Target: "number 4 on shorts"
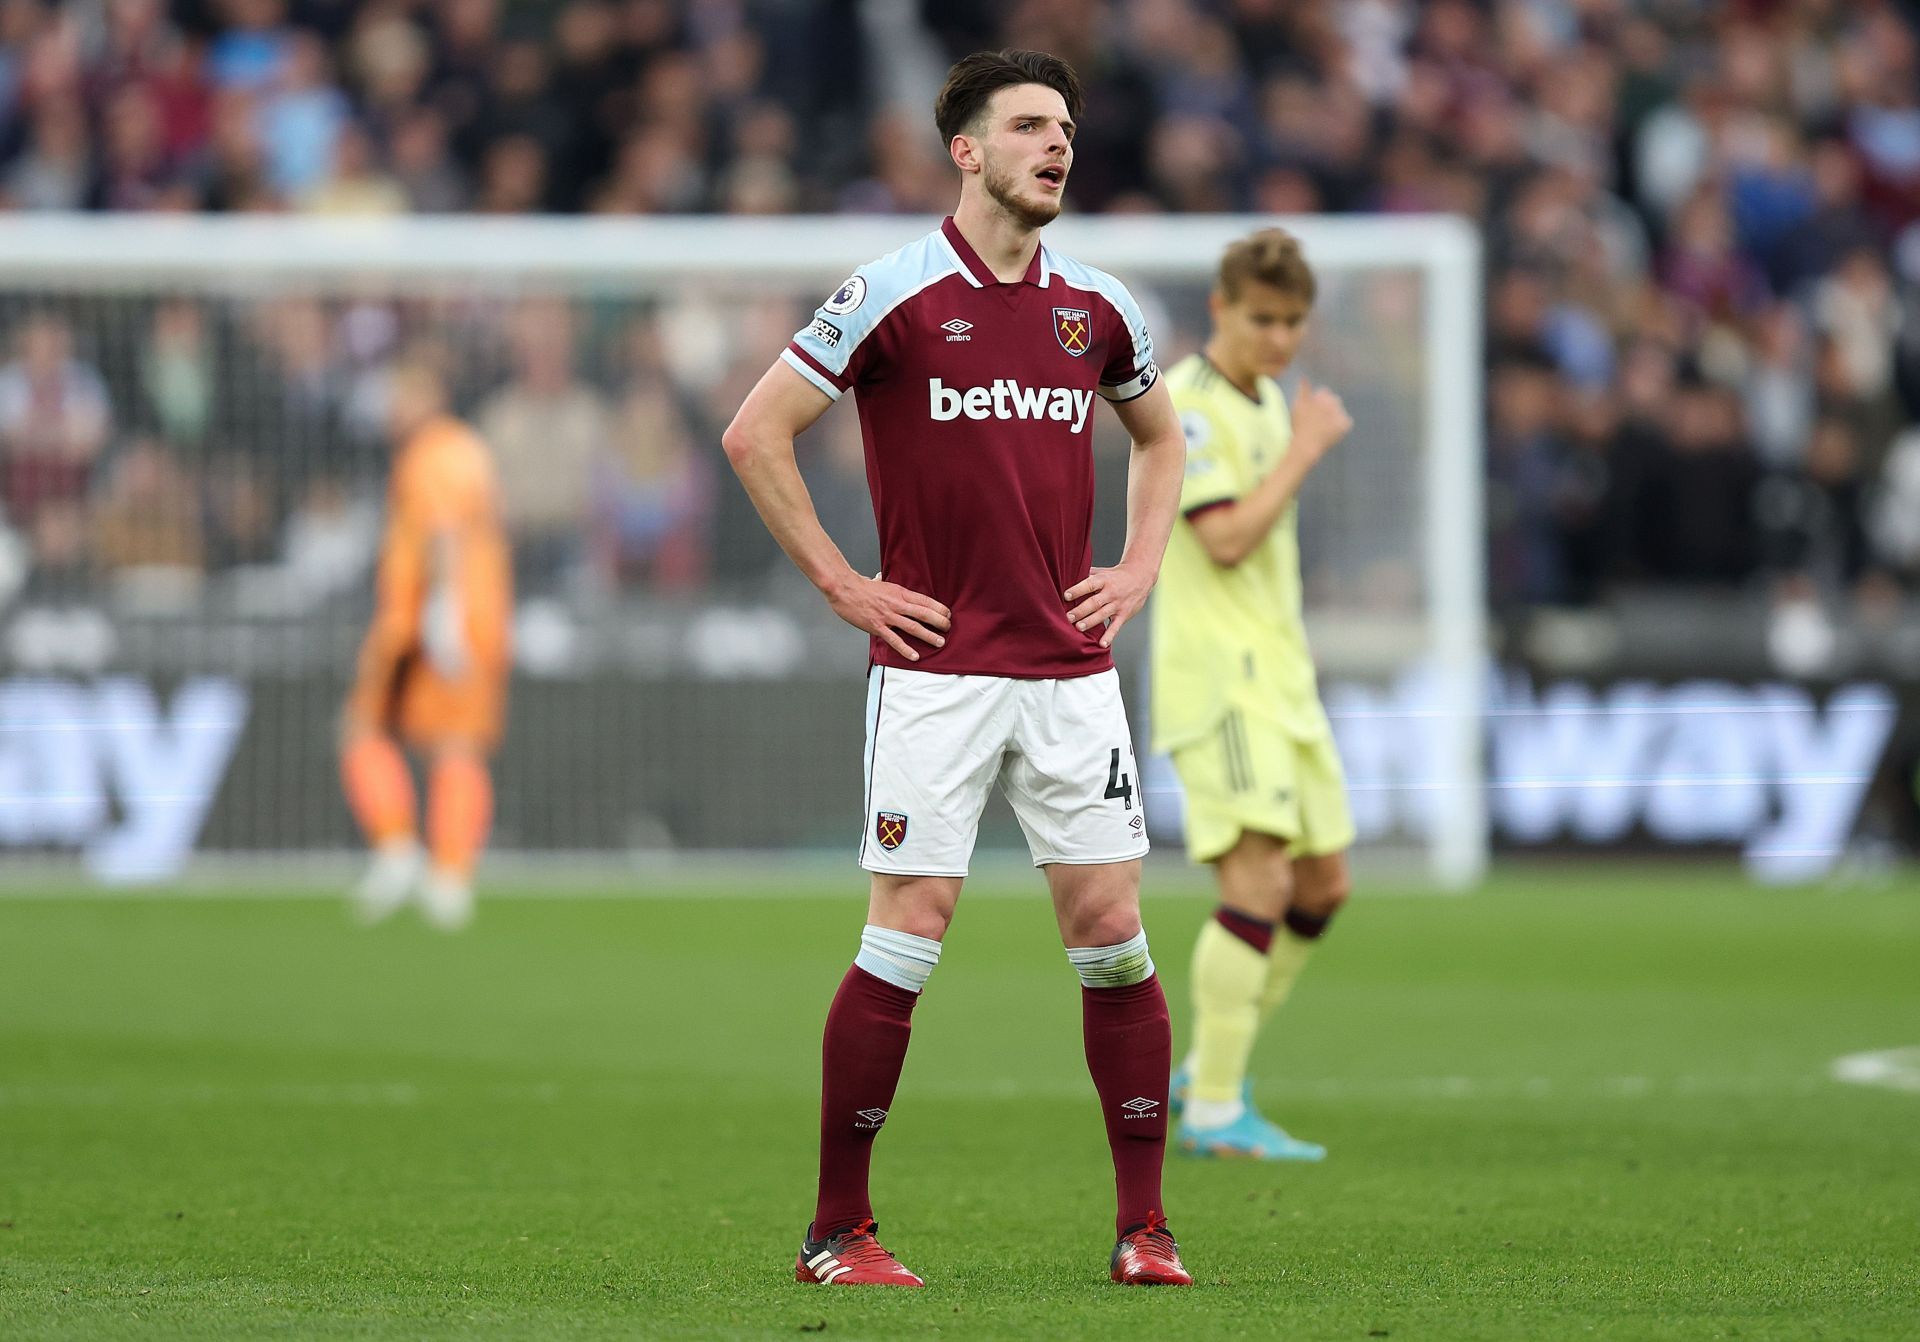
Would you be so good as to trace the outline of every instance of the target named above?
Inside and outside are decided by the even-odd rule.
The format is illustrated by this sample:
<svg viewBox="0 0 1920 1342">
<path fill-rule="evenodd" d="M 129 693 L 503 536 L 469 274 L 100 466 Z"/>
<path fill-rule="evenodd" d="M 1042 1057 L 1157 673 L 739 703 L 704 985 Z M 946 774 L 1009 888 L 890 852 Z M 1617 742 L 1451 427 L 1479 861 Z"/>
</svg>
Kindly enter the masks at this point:
<svg viewBox="0 0 1920 1342">
<path fill-rule="evenodd" d="M 1133 793 L 1133 789 L 1129 775 L 1121 773 L 1121 748 L 1114 748 L 1111 753 L 1109 776 L 1104 796 L 1108 799 L 1122 798 L 1126 809 L 1130 810 Z"/>
</svg>

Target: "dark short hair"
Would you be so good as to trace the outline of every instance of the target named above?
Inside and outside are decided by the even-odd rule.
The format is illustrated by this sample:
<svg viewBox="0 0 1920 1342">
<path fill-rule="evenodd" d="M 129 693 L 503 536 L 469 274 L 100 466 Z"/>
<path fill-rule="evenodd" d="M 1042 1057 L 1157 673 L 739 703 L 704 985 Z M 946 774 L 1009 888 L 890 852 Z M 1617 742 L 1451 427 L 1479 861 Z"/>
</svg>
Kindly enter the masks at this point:
<svg viewBox="0 0 1920 1342">
<path fill-rule="evenodd" d="M 1064 100 L 1069 118 L 1078 121 L 1084 103 L 1083 92 L 1077 75 L 1065 61 L 1045 53 L 1027 50 L 1008 49 L 994 52 L 975 52 L 953 65 L 935 101 L 935 121 L 945 143 L 950 144 L 954 136 L 965 132 L 985 110 L 993 95 L 1002 88 L 1028 84 L 1042 85 L 1057 91 Z"/>
<path fill-rule="evenodd" d="M 1267 285 L 1311 307 L 1316 297 L 1315 277 L 1303 255 L 1298 239 L 1279 227 L 1270 227 L 1256 232 L 1231 244 L 1224 253 L 1218 272 L 1218 286 L 1228 303 L 1237 301 L 1245 285 L 1250 282 Z"/>
</svg>

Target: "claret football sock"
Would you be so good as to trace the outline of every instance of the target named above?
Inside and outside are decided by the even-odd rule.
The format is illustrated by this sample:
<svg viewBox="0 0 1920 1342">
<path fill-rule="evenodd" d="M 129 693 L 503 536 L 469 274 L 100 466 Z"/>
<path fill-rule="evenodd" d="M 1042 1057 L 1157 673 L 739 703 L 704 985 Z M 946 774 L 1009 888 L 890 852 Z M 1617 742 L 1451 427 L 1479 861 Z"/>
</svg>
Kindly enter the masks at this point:
<svg viewBox="0 0 1920 1342">
<path fill-rule="evenodd" d="M 1167 1094 L 1172 1052 L 1170 1020 L 1165 998 L 1142 933 L 1129 941 L 1113 947 L 1070 948 L 1068 953 L 1082 979 L 1084 1041 L 1088 1067 L 1100 1099 L 1115 1170 L 1117 1204 L 1116 1235 L 1164 1216 L 1161 1185 L 1168 1117 Z"/>
<path fill-rule="evenodd" d="M 1272 920 L 1262 919 L 1222 904 L 1216 908 L 1213 919 L 1220 927 L 1264 956 L 1271 949 L 1276 925 Z"/>
<path fill-rule="evenodd" d="M 857 963 L 848 969 L 829 1011 L 824 1032 L 819 1184 L 812 1236 L 825 1237 L 872 1219 L 869 1191 L 869 1170 L 873 1143 L 891 1108 L 909 1042 L 911 1015 L 919 993 L 876 976 Z"/>
<path fill-rule="evenodd" d="M 463 753 L 449 753 L 436 760 L 429 779 L 428 836 L 434 870 L 449 878 L 464 881 L 471 877 L 486 840 L 492 817 L 493 791 L 488 766 L 478 757 Z"/>
<path fill-rule="evenodd" d="M 1244 1109 L 1243 1088 L 1249 1059 L 1260 1022 L 1259 1006 L 1269 973 L 1269 957 L 1217 917 L 1203 926 L 1193 953 L 1191 977 L 1193 1036 L 1191 1084 L 1182 1120 L 1195 1128 L 1215 1128 L 1234 1122 Z"/>
<path fill-rule="evenodd" d="M 350 809 L 371 847 L 380 848 L 413 838 L 416 831 L 416 811 L 411 777 L 399 746 L 389 737 L 368 732 L 352 740 L 341 756 L 342 783 Z"/>
<path fill-rule="evenodd" d="M 1307 941 L 1315 941 L 1321 938 L 1332 921 L 1333 914 L 1314 914 L 1296 906 L 1288 907 L 1283 919 L 1284 924 L 1300 938 Z"/>
</svg>

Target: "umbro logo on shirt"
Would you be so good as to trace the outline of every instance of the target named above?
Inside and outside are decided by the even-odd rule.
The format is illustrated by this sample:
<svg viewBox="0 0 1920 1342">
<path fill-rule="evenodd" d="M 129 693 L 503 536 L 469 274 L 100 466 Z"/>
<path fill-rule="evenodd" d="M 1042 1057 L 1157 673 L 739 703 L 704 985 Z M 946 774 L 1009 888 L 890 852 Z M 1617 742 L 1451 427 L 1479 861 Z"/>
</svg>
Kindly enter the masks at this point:
<svg viewBox="0 0 1920 1342">
<path fill-rule="evenodd" d="M 972 323 L 957 318 L 942 324 L 941 328 L 949 333 L 946 340 L 950 343 L 960 341 L 970 341 L 971 337 L 968 333 L 972 328 Z"/>
</svg>

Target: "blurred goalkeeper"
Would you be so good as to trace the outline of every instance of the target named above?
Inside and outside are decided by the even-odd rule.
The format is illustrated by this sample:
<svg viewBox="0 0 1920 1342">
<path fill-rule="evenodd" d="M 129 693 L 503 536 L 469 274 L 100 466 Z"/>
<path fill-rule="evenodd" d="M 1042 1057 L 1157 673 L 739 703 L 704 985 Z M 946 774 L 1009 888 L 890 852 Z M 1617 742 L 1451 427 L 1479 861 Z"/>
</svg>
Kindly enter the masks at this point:
<svg viewBox="0 0 1920 1342">
<path fill-rule="evenodd" d="M 1354 838 L 1340 761 L 1320 700 L 1302 620 L 1296 517 L 1298 492 L 1318 462 L 1352 427 L 1340 397 L 1301 378 L 1291 409 L 1274 379 L 1290 365 L 1301 345 L 1316 292 L 1314 277 L 1293 237 L 1277 227 L 1255 233 L 1226 249 L 1210 301 L 1212 333 L 1205 347 L 1166 375 L 1189 447 L 1180 510 L 1164 563 L 1153 621 L 1152 714 L 1154 749 L 1170 754 L 1187 795 L 1186 836 L 1190 857 L 1215 868 L 1220 904 L 1198 939 L 1192 964 L 1193 1026 L 1191 1050 L 1173 1078 L 1172 1101 L 1181 1118 L 1177 1145 L 1189 1154 L 1273 1160 L 1321 1160 L 1325 1148 L 1292 1137 L 1253 1108 L 1248 1061 L 1260 1026 L 1282 1002 L 1349 891 L 1346 851 Z"/>
<path fill-rule="evenodd" d="M 417 896 L 426 919 L 447 930 L 465 926 L 473 912 L 472 878 L 492 817 L 492 784 L 487 761 L 501 734 L 509 659 L 511 572 L 493 464 L 483 440 L 449 413 L 446 382 L 434 361 L 418 356 L 401 360 L 392 373 L 389 422 L 395 449 L 374 616 L 359 657 L 356 681 L 344 711 L 341 763 L 347 800 L 373 851 L 371 867 L 355 894 L 362 916 L 377 922 Z M 402 744 L 423 754 L 428 765 L 426 847 L 421 845 L 413 786 Z"/>
</svg>

